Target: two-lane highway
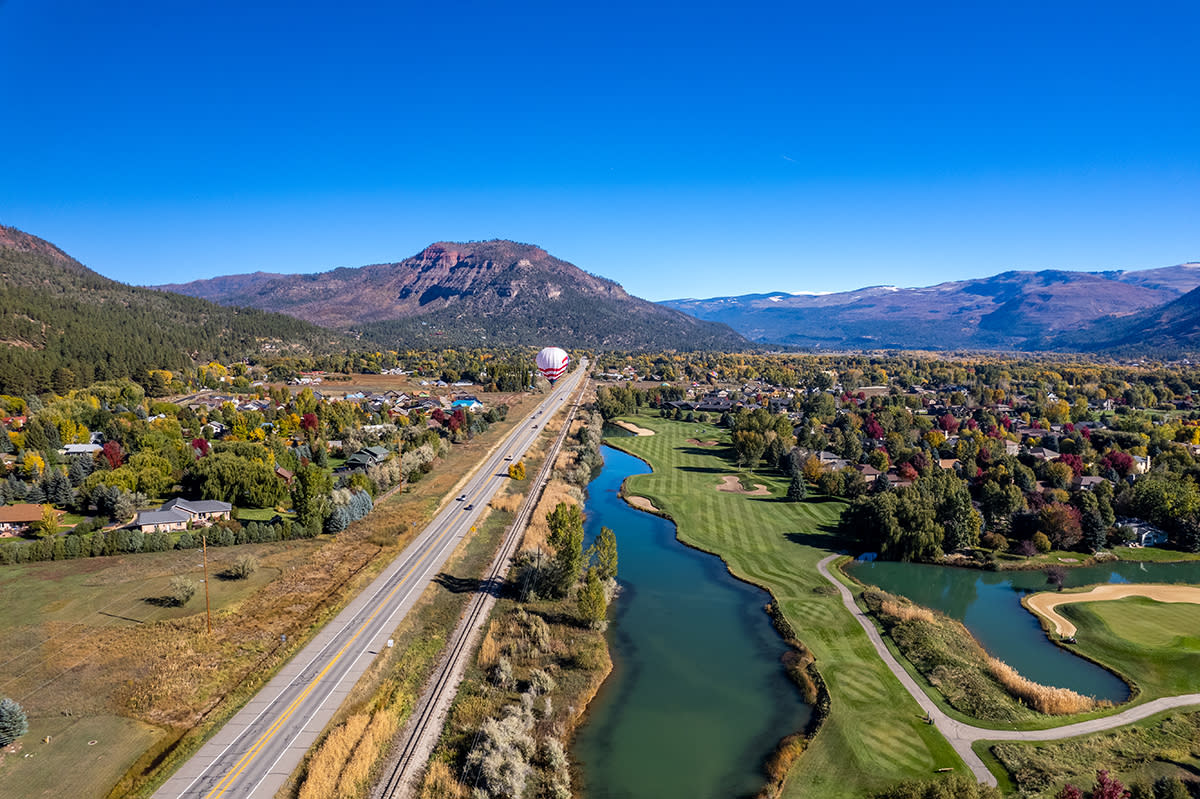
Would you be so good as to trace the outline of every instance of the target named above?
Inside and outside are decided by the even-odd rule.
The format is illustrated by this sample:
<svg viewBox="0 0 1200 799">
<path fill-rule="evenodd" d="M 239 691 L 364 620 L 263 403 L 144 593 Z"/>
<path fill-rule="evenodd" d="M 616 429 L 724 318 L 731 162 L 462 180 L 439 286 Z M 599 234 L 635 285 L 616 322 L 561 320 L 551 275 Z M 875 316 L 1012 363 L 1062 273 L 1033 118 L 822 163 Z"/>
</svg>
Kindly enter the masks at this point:
<svg viewBox="0 0 1200 799">
<path fill-rule="evenodd" d="M 156 799 L 272 797 L 298 765 L 374 657 L 386 646 L 387 639 L 483 512 L 484 506 L 507 479 L 508 464 L 522 458 L 554 411 L 560 409 L 579 382 L 587 366 L 584 360 L 573 373 L 563 378 L 547 398 L 518 425 L 403 553 L 282 669 L 279 673 L 155 794 Z"/>
</svg>

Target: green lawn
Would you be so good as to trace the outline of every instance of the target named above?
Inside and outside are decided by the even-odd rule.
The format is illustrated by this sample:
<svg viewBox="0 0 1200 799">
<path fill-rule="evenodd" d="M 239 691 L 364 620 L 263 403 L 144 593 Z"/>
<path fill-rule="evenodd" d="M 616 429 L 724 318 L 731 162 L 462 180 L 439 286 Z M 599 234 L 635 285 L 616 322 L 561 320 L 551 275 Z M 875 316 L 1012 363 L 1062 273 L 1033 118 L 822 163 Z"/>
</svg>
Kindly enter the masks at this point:
<svg viewBox="0 0 1200 799">
<path fill-rule="evenodd" d="M 1110 551 L 1120 560 L 1138 562 L 1168 562 L 1200 560 L 1200 553 L 1191 553 L 1177 550 L 1154 547 L 1141 547 L 1135 548 L 1123 547 L 1113 547 Z"/>
<path fill-rule="evenodd" d="M 243 524 L 254 521 L 263 522 L 267 522 L 274 518 L 278 515 L 284 518 L 294 518 L 294 513 L 290 512 L 285 512 L 281 513 L 271 506 L 267 508 L 237 508 L 236 513 L 237 520 Z"/>
<path fill-rule="evenodd" d="M 1116 669 L 1138 687 L 1138 701 L 1200 691 L 1200 605 L 1181 603 L 1162 603 L 1142 597 L 1061 605 L 1057 610 L 1078 626 L 1077 647 L 1082 653 Z"/>
<path fill-rule="evenodd" d="M 782 501 L 788 481 L 772 469 L 754 474 L 754 481 L 770 488 L 771 496 L 751 496 L 715 490 L 723 475 L 738 475 L 725 447 L 700 447 L 687 439 L 728 441 L 728 432 L 712 425 L 668 421 L 657 417 L 637 416 L 630 420 L 657 433 L 653 436 L 613 439 L 608 442 L 648 461 L 655 473 L 632 477 L 627 484 L 627 492 L 647 497 L 677 522 L 679 539 L 722 557 L 735 575 L 766 588 L 773 594 L 804 644 L 812 650 L 832 697 L 832 712 L 807 751 L 796 764 L 785 788 L 784 796 L 860 799 L 868 792 L 900 779 L 931 776 L 937 768 L 950 767 L 966 773 L 958 757 L 935 729 L 921 720 L 923 712 L 879 659 L 861 627 L 844 608 L 839 597 L 813 591 L 829 584 L 816 572 L 815 562 L 839 548 L 835 527 L 845 503 L 816 495 L 801 504 Z"/>
</svg>

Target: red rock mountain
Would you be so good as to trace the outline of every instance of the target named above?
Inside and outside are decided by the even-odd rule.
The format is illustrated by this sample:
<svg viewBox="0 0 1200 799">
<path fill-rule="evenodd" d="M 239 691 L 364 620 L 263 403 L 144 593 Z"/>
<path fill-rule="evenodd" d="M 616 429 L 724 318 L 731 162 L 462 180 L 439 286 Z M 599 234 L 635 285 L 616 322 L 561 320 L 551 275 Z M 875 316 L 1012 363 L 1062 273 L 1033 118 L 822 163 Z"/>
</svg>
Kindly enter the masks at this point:
<svg viewBox="0 0 1200 799">
<path fill-rule="evenodd" d="M 629 295 L 619 284 L 586 272 L 536 246 L 503 240 L 463 243 L 439 242 L 400 262 L 334 270 L 316 274 L 279 275 L 259 272 L 156 287 L 229 305 L 241 305 L 282 312 L 323 326 L 356 331 L 381 344 L 402 340 L 411 343 L 467 343 L 536 344 L 555 339 L 569 346 L 645 349 L 741 348 L 747 342 L 723 324 L 704 321 Z"/>
</svg>

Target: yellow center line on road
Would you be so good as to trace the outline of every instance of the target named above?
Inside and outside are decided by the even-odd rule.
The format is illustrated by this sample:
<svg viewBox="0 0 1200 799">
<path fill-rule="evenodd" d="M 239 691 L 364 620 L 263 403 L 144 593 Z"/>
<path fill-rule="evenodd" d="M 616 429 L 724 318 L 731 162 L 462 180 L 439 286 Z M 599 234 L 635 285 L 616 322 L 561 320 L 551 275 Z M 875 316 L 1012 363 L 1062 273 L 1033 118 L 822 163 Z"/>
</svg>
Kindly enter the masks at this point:
<svg viewBox="0 0 1200 799">
<path fill-rule="evenodd" d="M 409 571 L 391 590 L 349 640 L 301 693 L 239 760 L 231 771 L 223 778 L 205 795 L 205 799 L 217 799 L 223 795 L 263 748 L 274 736 L 295 711 L 299 705 L 323 679 L 329 671 L 364 631 L 383 608 L 414 574 L 424 561 L 435 549 L 453 525 L 447 525 L 434 542 L 418 560 Z"/>
<path fill-rule="evenodd" d="M 295 711 L 370 624 L 383 608 L 405 584 L 442 541 L 454 525 L 449 524 L 438 534 L 433 544 L 426 550 L 403 578 L 397 583 L 347 642 L 313 680 L 309 682 L 301 693 L 256 741 L 252 747 L 235 763 L 234 768 L 205 794 L 205 799 L 219 799 L 232 787 L 233 783 L 266 745 L 270 742 Z M 459 507 L 459 513 L 465 513 L 465 508 Z"/>
</svg>

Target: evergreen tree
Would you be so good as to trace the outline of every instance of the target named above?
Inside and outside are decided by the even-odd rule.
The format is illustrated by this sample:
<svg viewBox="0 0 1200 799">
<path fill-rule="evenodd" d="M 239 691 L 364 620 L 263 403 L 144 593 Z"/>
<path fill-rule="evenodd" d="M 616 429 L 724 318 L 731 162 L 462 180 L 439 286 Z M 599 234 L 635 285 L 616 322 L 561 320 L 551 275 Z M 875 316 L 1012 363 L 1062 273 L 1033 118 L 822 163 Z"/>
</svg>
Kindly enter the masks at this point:
<svg viewBox="0 0 1200 799">
<path fill-rule="evenodd" d="M 5 698 L 0 701 L 0 747 L 6 746 L 25 734 L 28 730 L 27 718 L 24 710 L 14 699 Z"/>
<path fill-rule="evenodd" d="M 805 480 L 801 473 L 797 470 L 792 476 L 787 492 L 787 499 L 792 502 L 800 502 L 807 498 L 807 488 Z"/>
<path fill-rule="evenodd" d="M 71 486 L 78 488 L 83 482 L 95 469 L 95 460 L 89 456 L 76 456 L 71 458 L 68 470 L 68 478 Z"/>
</svg>

